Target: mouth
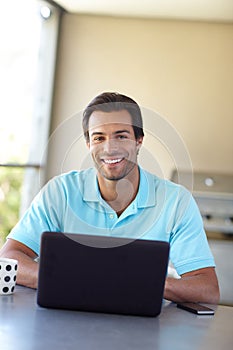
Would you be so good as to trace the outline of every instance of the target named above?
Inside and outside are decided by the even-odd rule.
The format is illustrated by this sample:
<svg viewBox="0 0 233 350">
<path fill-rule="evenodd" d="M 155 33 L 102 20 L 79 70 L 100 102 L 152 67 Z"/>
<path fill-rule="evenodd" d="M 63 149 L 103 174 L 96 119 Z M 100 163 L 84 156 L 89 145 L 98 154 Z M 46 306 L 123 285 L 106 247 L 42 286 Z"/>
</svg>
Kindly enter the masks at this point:
<svg viewBox="0 0 233 350">
<path fill-rule="evenodd" d="M 110 165 L 109 164 L 111 165 L 114 164 L 117 164 L 121 162 L 124 158 L 116 158 L 114 159 L 101 159 L 103 163 Z"/>
</svg>

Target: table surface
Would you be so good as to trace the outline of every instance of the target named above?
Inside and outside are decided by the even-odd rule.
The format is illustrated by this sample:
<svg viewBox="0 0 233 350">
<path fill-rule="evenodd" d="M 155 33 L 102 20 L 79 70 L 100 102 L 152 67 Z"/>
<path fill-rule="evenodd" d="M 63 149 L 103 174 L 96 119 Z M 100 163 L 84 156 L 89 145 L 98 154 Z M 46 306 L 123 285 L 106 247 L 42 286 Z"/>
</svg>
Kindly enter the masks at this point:
<svg viewBox="0 0 233 350">
<path fill-rule="evenodd" d="M 152 318 L 148 317 L 128 316 L 75 311 L 48 309 L 39 307 L 36 301 L 36 291 L 28 288 L 17 286 L 14 295 L 0 296 L 0 343 L 1 350 L 39 350 L 56 349 L 109 350 L 119 349 L 162 350 L 188 350 L 196 349 L 214 350 L 229 350 L 233 348 L 233 307 L 221 306 L 215 306 L 216 312 L 214 316 L 199 316 L 177 308 L 175 303 L 164 302 L 161 313 L 158 317 Z"/>
</svg>

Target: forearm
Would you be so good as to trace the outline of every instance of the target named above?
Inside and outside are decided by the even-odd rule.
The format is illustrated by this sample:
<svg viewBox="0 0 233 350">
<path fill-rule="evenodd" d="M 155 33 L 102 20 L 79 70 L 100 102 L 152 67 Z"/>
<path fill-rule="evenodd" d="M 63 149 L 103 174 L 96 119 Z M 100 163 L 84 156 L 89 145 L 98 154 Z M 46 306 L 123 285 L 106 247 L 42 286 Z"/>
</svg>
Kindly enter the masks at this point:
<svg viewBox="0 0 233 350">
<path fill-rule="evenodd" d="M 219 303 L 219 290 L 217 280 L 213 277 L 204 273 L 191 274 L 178 279 L 167 277 L 165 284 L 164 298 L 176 302 L 201 302 L 215 304 Z"/>
<path fill-rule="evenodd" d="M 36 289 L 38 284 L 38 268 L 39 266 L 37 262 L 36 262 L 28 256 L 23 253 L 16 251 L 12 251 L 10 257 L 14 259 L 18 260 L 18 265 L 17 278 L 16 280 L 17 284 Z"/>
<path fill-rule="evenodd" d="M 38 280 L 38 272 L 39 268 L 38 263 L 33 260 L 38 256 L 36 254 L 25 246 L 20 243 L 13 240 L 9 239 L 5 244 L 0 251 L 0 257 L 10 258 L 18 260 L 18 265 L 17 278 L 16 283 L 22 285 L 32 288 L 37 288 Z"/>
</svg>

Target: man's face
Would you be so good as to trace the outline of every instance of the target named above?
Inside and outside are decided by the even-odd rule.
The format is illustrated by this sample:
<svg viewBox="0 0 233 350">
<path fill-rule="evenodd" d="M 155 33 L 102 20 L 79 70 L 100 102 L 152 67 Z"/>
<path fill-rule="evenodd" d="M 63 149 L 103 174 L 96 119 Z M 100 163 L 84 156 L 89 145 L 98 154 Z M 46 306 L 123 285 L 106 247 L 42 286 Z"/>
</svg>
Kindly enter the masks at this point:
<svg viewBox="0 0 233 350">
<path fill-rule="evenodd" d="M 119 111 L 106 112 L 100 111 L 94 111 L 91 115 L 89 121 L 89 134 L 90 140 L 87 144 L 89 148 L 95 165 L 100 175 L 106 179 L 116 181 L 131 175 L 132 171 L 137 168 L 137 154 L 142 142 L 143 138 L 136 140 L 135 137 L 130 114 L 127 110 L 123 110 Z"/>
</svg>

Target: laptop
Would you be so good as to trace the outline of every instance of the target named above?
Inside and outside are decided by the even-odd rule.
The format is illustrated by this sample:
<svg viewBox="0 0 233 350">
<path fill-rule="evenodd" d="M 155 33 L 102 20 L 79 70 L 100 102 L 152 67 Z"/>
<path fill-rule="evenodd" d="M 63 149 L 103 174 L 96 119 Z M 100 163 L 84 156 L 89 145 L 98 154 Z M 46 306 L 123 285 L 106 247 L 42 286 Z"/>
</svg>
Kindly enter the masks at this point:
<svg viewBox="0 0 233 350">
<path fill-rule="evenodd" d="M 146 316 L 158 316 L 161 311 L 165 280 L 167 271 L 169 252 L 169 243 L 162 241 L 106 237 L 82 234 L 69 234 L 53 232 L 43 232 L 41 240 L 41 251 L 39 263 L 39 274 L 37 296 L 37 302 L 40 307 L 52 308 L 131 315 Z"/>
</svg>

